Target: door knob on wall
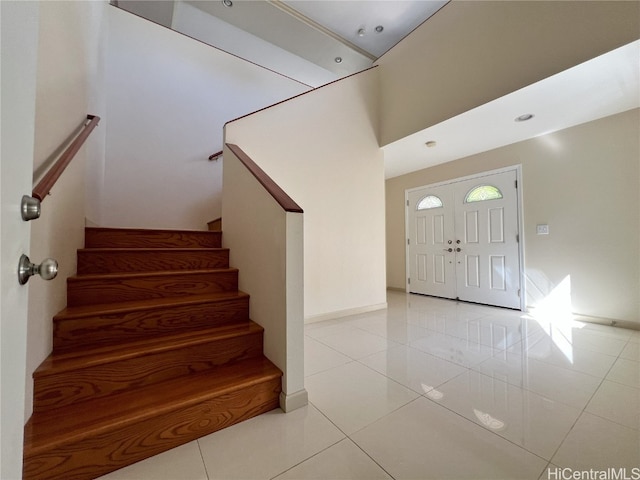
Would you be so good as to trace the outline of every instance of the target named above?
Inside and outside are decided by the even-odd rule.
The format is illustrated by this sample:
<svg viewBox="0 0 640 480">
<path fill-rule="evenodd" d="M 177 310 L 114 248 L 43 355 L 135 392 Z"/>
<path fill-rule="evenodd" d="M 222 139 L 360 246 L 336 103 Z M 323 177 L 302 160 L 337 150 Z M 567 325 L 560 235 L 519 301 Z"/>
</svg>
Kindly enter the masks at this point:
<svg viewBox="0 0 640 480">
<path fill-rule="evenodd" d="M 21 202 L 21 216 L 24 221 L 28 221 L 36 219 L 40 217 L 41 211 L 41 202 L 36 198 L 27 195 L 23 195 Z"/>
<path fill-rule="evenodd" d="M 51 280 L 57 276 L 58 270 L 58 264 L 56 260 L 50 258 L 46 259 L 38 266 L 30 261 L 29 257 L 23 254 L 20 259 L 18 269 L 19 283 L 22 285 L 26 284 L 31 276 L 38 274 L 43 280 Z"/>
</svg>

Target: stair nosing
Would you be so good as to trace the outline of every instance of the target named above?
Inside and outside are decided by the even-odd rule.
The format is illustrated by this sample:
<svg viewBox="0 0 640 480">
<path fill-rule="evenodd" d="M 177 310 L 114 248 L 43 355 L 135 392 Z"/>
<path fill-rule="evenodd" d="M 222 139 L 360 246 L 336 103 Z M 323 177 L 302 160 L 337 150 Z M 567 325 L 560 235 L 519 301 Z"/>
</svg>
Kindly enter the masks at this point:
<svg viewBox="0 0 640 480">
<path fill-rule="evenodd" d="M 137 340 L 115 345 L 101 346 L 82 352 L 65 352 L 57 354 L 53 353 L 33 372 L 33 379 L 41 378 L 66 372 L 85 369 L 135 358 L 139 358 L 188 347 L 234 338 L 259 334 L 263 334 L 264 330 L 260 325 L 248 319 L 247 323 L 225 325 L 211 328 L 152 338 L 153 339 Z M 78 366 L 77 362 L 82 358 L 86 359 L 82 366 Z M 128 350 L 137 346 L 142 347 L 138 350 Z"/>
<path fill-rule="evenodd" d="M 239 373 L 226 383 L 214 389 L 199 389 L 189 396 L 172 398 L 168 403 L 165 396 L 159 395 L 161 390 L 171 391 L 171 386 L 179 383 L 187 378 L 191 381 L 201 379 L 215 374 L 219 375 L 224 366 L 220 367 L 216 372 L 209 371 L 178 378 L 133 390 L 122 392 L 109 396 L 83 402 L 85 406 L 93 402 L 98 407 L 105 403 L 127 405 L 126 398 L 133 396 L 139 396 L 142 391 L 151 392 L 147 404 L 142 406 L 138 405 L 122 412 L 122 417 L 116 422 L 108 422 L 109 417 L 100 417 L 90 424 L 89 428 L 84 428 L 79 424 L 74 426 L 76 430 L 68 429 L 48 438 L 47 442 L 37 443 L 32 439 L 38 435 L 31 435 L 30 442 L 25 442 L 25 458 L 39 454 L 61 444 L 75 442 L 110 431 L 115 428 L 140 422 L 183 408 L 187 408 L 207 400 L 211 399 L 264 382 L 270 381 L 282 376 L 282 372 L 264 356 L 258 359 L 248 359 L 227 367 L 232 367 L 238 369 L 240 365 L 244 366 L 248 363 L 254 363 L 260 366 L 263 371 L 259 372 L 253 372 L 251 377 L 247 378 L 245 373 Z M 73 404 L 33 415 L 45 415 L 51 418 L 56 418 L 56 413 L 67 409 L 74 408 Z M 114 401 L 117 397 L 121 402 Z M 95 407 L 96 412 L 101 410 Z M 153 394 L 156 389 L 158 394 Z M 269 371 L 265 373 L 267 366 Z"/>
<path fill-rule="evenodd" d="M 229 251 L 230 249 L 226 247 L 148 247 L 86 247 L 77 250 L 80 253 L 109 253 L 113 252 L 118 253 L 130 252 L 137 253 L 149 251 L 157 253 L 162 252 L 219 252 Z"/>
<path fill-rule="evenodd" d="M 167 277 L 179 275 L 192 275 L 218 273 L 229 273 L 238 272 L 238 268 L 215 268 L 211 269 L 197 269 L 191 270 L 187 269 L 183 270 L 163 270 L 147 272 L 122 272 L 98 274 L 78 274 L 68 277 L 67 281 L 72 283 L 90 280 L 106 280 L 124 278 L 139 278 L 159 276 L 162 277 Z"/>
<path fill-rule="evenodd" d="M 189 295 L 177 297 L 164 297 L 140 300 L 132 300 L 120 302 L 74 306 L 68 306 L 53 317 L 53 322 L 62 322 L 66 320 L 76 319 L 98 315 L 111 315 L 139 311 L 143 311 L 211 303 L 217 303 L 232 300 L 249 298 L 248 294 L 244 292 L 235 290 L 228 292 L 218 292 L 199 295 Z"/>
<path fill-rule="evenodd" d="M 89 230 L 94 231 L 112 231 L 135 232 L 159 232 L 184 233 L 191 234 L 189 233 L 206 234 L 219 234 L 223 232 L 219 231 L 200 230 L 180 229 L 150 229 L 130 227 L 85 227 L 85 231 Z"/>
</svg>

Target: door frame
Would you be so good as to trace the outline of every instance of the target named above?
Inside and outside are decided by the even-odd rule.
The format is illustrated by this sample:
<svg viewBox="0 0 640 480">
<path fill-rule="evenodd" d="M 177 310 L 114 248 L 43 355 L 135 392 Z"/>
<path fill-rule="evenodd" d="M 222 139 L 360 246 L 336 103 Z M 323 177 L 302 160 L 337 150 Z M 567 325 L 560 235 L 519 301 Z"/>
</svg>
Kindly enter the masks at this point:
<svg viewBox="0 0 640 480">
<path fill-rule="evenodd" d="M 410 293 L 409 277 L 410 269 L 409 240 L 409 194 L 415 191 L 430 188 L 457 183 L 463 181 L 482 178 L 488 176 L 508 172 L 515 171 L 517 184 L 518 188 L 516 193 L 517 203 L 516 208 L 517 212 L 518 246 L 520 293 L 520 311 L 524 311 L 526 306 L 525 300 L 526 296 L 525 288 L 524 263 L 523 209 L 522 180 L 522 168 L 521 164 L 517 164 L 510 166 L 481 172 L 465 176 L 412 188 L 405 190 L 405 254 L 405 292 Z"/>
</svg>

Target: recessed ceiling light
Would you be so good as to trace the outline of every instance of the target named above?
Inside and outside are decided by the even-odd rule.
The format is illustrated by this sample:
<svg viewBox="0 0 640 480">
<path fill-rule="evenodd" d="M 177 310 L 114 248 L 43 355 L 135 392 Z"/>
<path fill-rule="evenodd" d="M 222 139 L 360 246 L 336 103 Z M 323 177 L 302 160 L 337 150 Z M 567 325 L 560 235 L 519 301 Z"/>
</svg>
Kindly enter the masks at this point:
<svg viewBox="0 0 640 480">
<path fill-rule="evenodd" d="M 436 146 L 436 141 L 428 141 L 424 144 L 429 148 L 432 148 Z"/>
<path fill-rule="evenodd" d="M 384 29 L 385 28 L 381 25 L 379 25 L 375 27 L 375 31 L 378 33 L 381 33 Z"/>
<path fill-rule="evenodd" d="M 223 5 L 227 7 L 232 7 L 233 5 L 233 1 L 231 0 L 222 0 Z"/>
<path fill-rule="evenodd" d="M 514 121 L 518 122 L 522 122 L 527 121 L 533 118 L 535 116 L 532 114 L 525 114 L 518 116 Z"/>
<path fill-rule="evenodd" d="M 340 64 L 338 63 L 342 63 L 343 60 L 342 57 L 335 57 L 334 62 Z"/>
<path fill-rule="evenodd" d="M 357 34 L 359 37 L 363 37 L 365 36 L 366 32 L 364 28 L 360 28 L 357 32 Z"/>
</svg>

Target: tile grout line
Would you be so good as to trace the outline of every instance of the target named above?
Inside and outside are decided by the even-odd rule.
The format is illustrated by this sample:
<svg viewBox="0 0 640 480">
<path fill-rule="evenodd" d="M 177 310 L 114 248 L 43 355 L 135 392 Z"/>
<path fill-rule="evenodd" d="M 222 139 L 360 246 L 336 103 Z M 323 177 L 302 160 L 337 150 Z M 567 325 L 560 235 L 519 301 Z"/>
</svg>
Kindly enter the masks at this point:
<svg viewBox="0 0 640 480">
<path fill-rule="evenodd" d="M 604 418 L 594 414 L 586 410 L 589 405 L 604 383 L 607 377 L 613 368 L 615 364 L 620 357 L 621 351 L 616 358 L 616 359 L 611 365 L 600 381 L 593 393 L 586 402 L 585 405 L 567 433 L 562 440 L 556 449 L 551 457 L 550 461 L 552 461 L 575 427 L 584 414 L 587 413 L 594 415 L 600 418 Z M 605 419 L 614 423 L 618 423 L 607 419 Z"/>
<path fill-rule="evenodd" d="M 270 480 L 273 480 L 291 470 L 298 466 L 319 455 L 324 452 L 343 441 L 349 437 L 345 437 L 332 444 L 327 446 L 327 447 L 322 449 L 314 454 L 289 467 L 277 474 L 270 478 Z M 316 409 L 318 408 L 314 406 Z"/>
<path fill-rule="evenodd" d="M 498 433 L 487 428 L 465 417 L 461 414 L 423 395 L 422 397 L 426 400 L 434 404 L 443 408 L 451 413 L 455 414 L 463 420 L 470 423 L 470 424 L 483 430 L 505 441 L 510 443 L 515 446 L 544 461 L 550 462 L 551 461 L 536 453 L 531 451 L 523 446 L 518 444 L 511 440 L 498 434 Z"/>
<path fill-rule="evenodd" d="M 201 458 L 207 479 L 207 480 L 211 480 L 211 478 L 209 475 L 206 463 L 204 459 L 204 457 L 200 443 L 200 439 L 197 439 L 196 442 L 197 442 L 198 450 L 200 454 L 200 458 Z"/>
</svg>

